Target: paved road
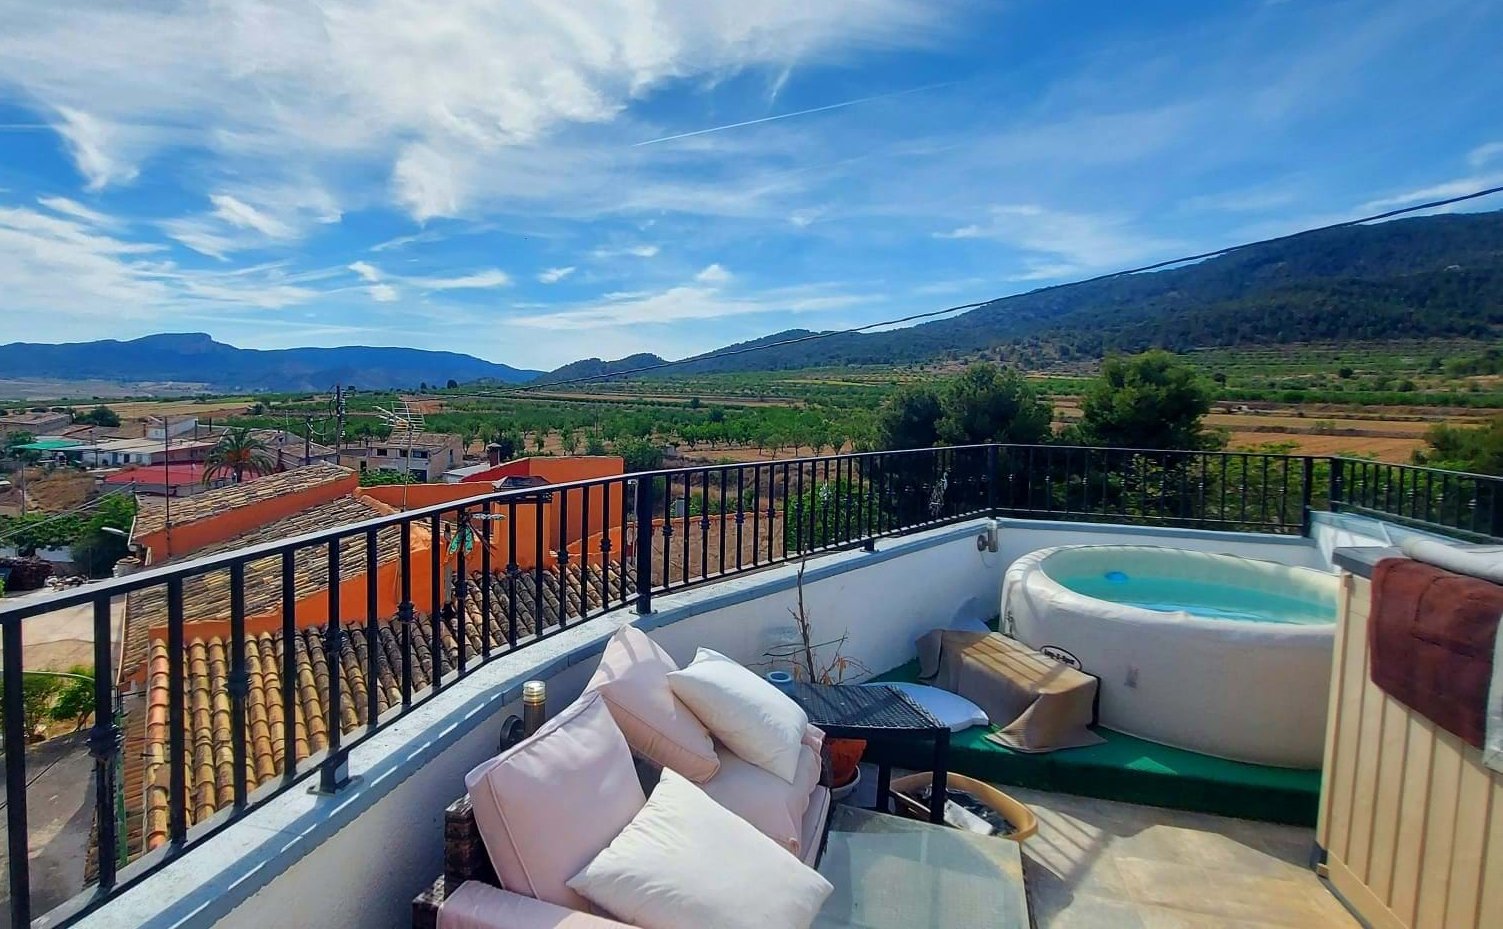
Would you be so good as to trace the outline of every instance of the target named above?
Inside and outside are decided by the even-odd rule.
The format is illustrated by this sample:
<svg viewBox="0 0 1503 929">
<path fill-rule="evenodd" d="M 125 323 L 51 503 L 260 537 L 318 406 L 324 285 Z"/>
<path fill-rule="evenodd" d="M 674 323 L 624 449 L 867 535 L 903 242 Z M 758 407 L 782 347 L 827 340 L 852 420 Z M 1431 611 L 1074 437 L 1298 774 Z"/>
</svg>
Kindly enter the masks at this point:
<svg viewBox="0 0 1503 929">
<path fill-rule="evenodd" d="M 86 746 L 87 730 L 27 747 L 29 850 L 33 917 L 38 916 L 82 891 L 93 815 L 93 765 Z M 0 884 L 0 924 L 9 925 L 10 907 L 8 885 Z M 0 874 L 8 874 L 8 842 L 0 844 Z M 0 800 L 0 816 L 4 811 L 4 803 Z"/>
<path fill-rule="evenodd" d="M 24 666 L 26 670 L 54 670 L 65 671 L 76 665 L 93 665 L 93 624 L 92 605 L 85 604 L 57 610 L 27 619 L 24 623 Z M 124 598 L 118 596 L 112 606 L 112 633 L 113 651 L 117 656 L 123 632 Z M 5 603 L 23 602 L 26 598 L 40 596 L 42 591 L 5 597 Z"/>
</svg>

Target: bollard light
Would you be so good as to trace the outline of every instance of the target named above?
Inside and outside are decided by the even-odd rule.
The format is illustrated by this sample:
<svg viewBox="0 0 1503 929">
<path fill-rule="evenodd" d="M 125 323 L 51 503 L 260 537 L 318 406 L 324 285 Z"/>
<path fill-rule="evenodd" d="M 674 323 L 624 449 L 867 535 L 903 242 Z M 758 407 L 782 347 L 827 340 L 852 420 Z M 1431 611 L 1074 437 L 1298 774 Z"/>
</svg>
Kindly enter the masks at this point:
<svg viewBox="0 0 1503 929">
<path fill-rule="evenodd" d="M 542 725 L 546 718 L 546 682 L 539 680 L 524 682 L 522 690 L 523 714 L 523 728 L 527 736 L 534 734 Z"/>
</svg>

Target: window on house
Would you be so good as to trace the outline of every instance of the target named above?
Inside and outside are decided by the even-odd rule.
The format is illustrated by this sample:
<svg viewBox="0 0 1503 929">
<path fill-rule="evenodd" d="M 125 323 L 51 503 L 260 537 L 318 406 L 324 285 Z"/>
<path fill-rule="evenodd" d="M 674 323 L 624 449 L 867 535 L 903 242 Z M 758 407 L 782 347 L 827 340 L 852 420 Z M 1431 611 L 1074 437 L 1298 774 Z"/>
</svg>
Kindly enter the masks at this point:
<svg viewBox="0 0 1503 929">
<path fill-rule="evenodd" d="M 412 451 L 412 457 L 418 459 L 428 459 L 429 455 L 428 451 L 417 450 Z"/>
<path fill-rule="evenodd" d="M 375 452 L 377 456 L 387 456 L 389 451 L 385 448 L 376 448 Z"/>
</svg>

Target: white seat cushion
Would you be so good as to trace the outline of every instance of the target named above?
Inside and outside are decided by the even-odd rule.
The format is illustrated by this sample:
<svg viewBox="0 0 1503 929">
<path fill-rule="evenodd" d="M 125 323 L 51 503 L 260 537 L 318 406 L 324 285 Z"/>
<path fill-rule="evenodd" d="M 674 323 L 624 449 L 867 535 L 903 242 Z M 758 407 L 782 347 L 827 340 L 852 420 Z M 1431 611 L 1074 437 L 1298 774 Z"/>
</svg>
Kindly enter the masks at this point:
<svg viewBox="0 0 1503 929">
<path fill-rule="evenodd" d="M 796 776 L 801 746 L 809 724 L 806 714 L 793 700 L 758 675 L 717 652 L 700 647 L 693 662 L 687 668 L 667 674 L 673 691 L 716 738 L 742 759 L 770 771 L 791 784 Z"/>
<path fill-rule="evenodd" d="M 700 784 L 714 776 L 720 764 L 710 736 L 702 722 L 674 695 L 666 675 L 678 669 L 671 657 L 636 627 L 624 626 L 611 637 L 596 671 L 585 688 L 599 692 L 605 699 L 612 715 L 634 753 L 661 767 L 668 767 Z"/>
<path fill-rule="evenodd" d="M 628 747 L 600 695 L 590 692 L 562 711 L 530 737 L 508 751 L 476 767 L 465 778 L 476 822 L 497 875 L 506 889 L 575 910 L 587 910 L 587 902 L 565 883 L 598 853 L 630 822 L 646 803 Z"/>
<path fill-rule="evenodd" d="M 802 749 L 796 776 L 791 784 L 764 769 L 743 760 L 727 749 L 721 748 L 718 774 L 700 786 L 711 799 L 743 819 L 796 855 L 801 855 L 801 825 L 811 794 L 818 785 L 821 768 L 819 756 L 806 744 Z"/>
<path fill-rule="evenodd" d="M 822 786 L 816 788 L 812 794 L 802 822 L 800 841 L 800 858 L 810 867 L 816 866 L 825 832 L 826 821 L 831 811 L 832 797 L 829 789 Z"/>
<path fill-rule="evenodd" d="M 700 788 L 670 769 L 664 769 L 661 781 L 644 808 L 612 843 L 568 882 L 570 887 L 618 920 L 645 929 L 808 929 L 833 887 L 826 879 L 740 818 L 717 804 Z"/>
</svg>

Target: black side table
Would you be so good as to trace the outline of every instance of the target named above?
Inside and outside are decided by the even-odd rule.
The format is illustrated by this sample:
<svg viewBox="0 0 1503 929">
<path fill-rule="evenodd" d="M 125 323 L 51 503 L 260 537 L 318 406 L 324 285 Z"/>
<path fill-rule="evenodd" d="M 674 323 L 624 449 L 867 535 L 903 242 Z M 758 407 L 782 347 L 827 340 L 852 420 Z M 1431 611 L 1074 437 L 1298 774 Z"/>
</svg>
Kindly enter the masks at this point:
<svg viewBox="0 0 1503 929">
<path fill-rule="evenodd" d="M 805 710 L 810 722 L 832 737 L 885 741 L 912 739 L 929 740 L 933 746 L 933 789 L 930 806 L 930 822 L 943 824 L 947 782 L 950 730 L 901 691 L 885 685 L 824 685 L 795 682 L 791 696 Z M 877 811 L 889 812 L 891 765 L 884 762 L 878 767 Z"/>
</svg>

